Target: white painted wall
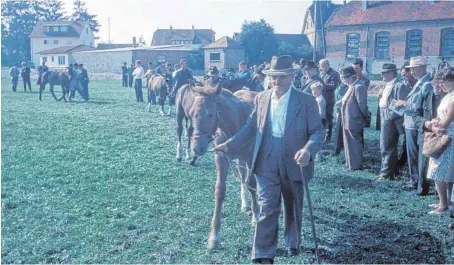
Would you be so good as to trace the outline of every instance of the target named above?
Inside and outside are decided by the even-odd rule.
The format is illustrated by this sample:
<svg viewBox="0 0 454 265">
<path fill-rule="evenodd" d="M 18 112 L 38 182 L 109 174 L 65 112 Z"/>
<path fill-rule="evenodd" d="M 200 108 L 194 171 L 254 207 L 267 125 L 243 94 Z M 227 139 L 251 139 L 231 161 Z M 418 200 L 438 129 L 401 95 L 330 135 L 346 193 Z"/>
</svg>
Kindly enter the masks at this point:
<svg viewBox="0 0 454 265">
<path fill-rule="evenodd" d="M 39 59 L 39 63 L 37 66 L 43 61 L 43 57 L 47 57 L 46 64 L 49 68 L 61 68 L 68 67 L 71 62 L 70 61 L 71 57 L 70 54 L 66 53 L 68 54 L 50 54 L 40 55 Z M 65 62 L 64 64 L 59 64 L 59 57 L 63 55 Z M 53 57 L 53 62 L 52 60 Z"/>
<path fill-rule="evenodd" d="M 94 35 L 91 29 L 87 25 L 82 32 L 80 38 L 47 37 L 43 38 L 31 38 L 31 52 L 32 56 L 31 60 L 35 65 L 35 67 L 38 67 L 40 63 L 40 55 L 36 53 L 42 51 L 52 49 L 65 46 L 78 45 L 83 44 L 89 46 L 94 47 Z M 48 40 L 48 44 L 44 44 L 44 40 Z M 58 41 L 58 44 L 54 44 L 54 40 Z"/>
<path fill-rule="evenodd" d="M 210 68 L 211 66 L 215 66 L 222 72 L 225 67 L 225 54 L 223 49 L 205 49 L 204 53 L 205 69 L 206 70 Z M 210 53 L 220 53 L 220 61 L 210 61 Z"/>
</svg>

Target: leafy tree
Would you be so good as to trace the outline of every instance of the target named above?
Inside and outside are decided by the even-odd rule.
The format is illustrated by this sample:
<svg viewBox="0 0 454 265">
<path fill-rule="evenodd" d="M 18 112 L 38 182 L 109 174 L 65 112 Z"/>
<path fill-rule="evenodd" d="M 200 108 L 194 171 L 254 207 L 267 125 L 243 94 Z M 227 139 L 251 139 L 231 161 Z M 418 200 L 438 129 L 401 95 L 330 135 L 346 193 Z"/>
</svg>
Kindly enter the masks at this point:
<svg viewBox="0 0 454 265">
<path fill-rule="evenodd" d="M 306 46 L 296 47 L 286 42 L 280 41 L 278 44 L 277 55 L 291 55 L 294 61 L 299 61 L 300 58 L 311 59 L 312 57 L 312 47 L 308 46 Z"/>
<path fill-rule="evenodd" d="M 193 49 L 189 55 L 187 62 L 187 64 L 190 69 L 197 70 L 203 70 L 204 68 L 204 49 L 201 47 Z"/>
<path fill-rule="evenodd" d="M 138 43 L 138 47 L 143 47 L 147 46 L 146 40 L 144 39 L 143 35 L 140 35 L 139 38 Z"/>
<path fill-rule="evenodd" d="M 246 59 L 249 64 L 259 64 L 270 60 L 272 56 L 276 54 L 278 47 L 278 43 L 274 35 L 274 28 L 263 19 L 259 21 L 252 21 L 250 22 L 246 21 L 243 23 L 241 32 L 239 37 L 239 41 L 244 48 L 245 49 Z"/>
<path fill-rule="evenodd" d="M 73 21 L 88 21 L 91 29 L 94 32 L 98 32 L 100 27 L 99 23 L 96 19 L 97 15 L 93 15 L 89 14 L 84 1 L 80 0 L 74 0 L 73 7 L 73 12 L 70 18 Z"/>
<path fill-rule="evenodd" d="M 67 18 L 65 17 L 64 4 L 60 1 L 62 0 L 36 0 L 33 2 L 36 15 L 38 20 L 43 21 L 49 21 L 64 20 Z"/>
</svg>

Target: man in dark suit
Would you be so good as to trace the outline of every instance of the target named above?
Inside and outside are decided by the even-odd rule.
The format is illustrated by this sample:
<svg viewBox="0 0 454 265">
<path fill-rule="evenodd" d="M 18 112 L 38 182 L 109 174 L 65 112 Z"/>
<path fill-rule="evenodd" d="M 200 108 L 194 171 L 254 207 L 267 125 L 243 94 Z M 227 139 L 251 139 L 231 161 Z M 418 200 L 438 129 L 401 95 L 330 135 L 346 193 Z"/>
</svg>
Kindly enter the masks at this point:
<svg viewBox="0 0 454 265">
<path fill-rule="evenodd" d="M 394 111 L 397 100 L 405 100 L 409 92 L 407 87 L 398 77 L 397 72 L 398 70 L 395 64 L 384 64 L 382 68 L 382 75 L 383 79 L 386 83 L 382 96 L 379 101 L 380 114 L 381 118 L 380 148 L 382 159 L 382 163 L 380 173 L 378 180 L 393 179 L 396 172 L 396 167 L 398 160 L 397 152 L 399 139 L 399 135 L 404 135 L 405 131 L 403 125 L 403 113 L 400 115 Z"/>
<path fill-rule="evenodd" d="M 317 83 L 319 82 L 323 84 L 323 80 L 322 79 L 319 75 L 317 71 L 317 67 L 314 61 L 308 61 L 304 67 L 303 70 L 305 77 L 306 75 L 306 80 L 304 84 L 302 84 L 301 91 L 312 95 L 312 92 L 310 88 L 312 84 Z"/>
<path fill-rule="evenodd" d="M 303 195 L 303 178 L 305 182 L 313 176 L 315 155 L 320 149 L 325 135 L 325 131 L 318 112 L 318 106 L 314 97 L 296 90 L 291 84 L 293 75 L 299 69 L 293 67 L 291 56 L 272 57 L 270 69 L 262 72 L 271 78 L 271 89 L 258 94 L 255 99 L 255 107 L 249 119 L 240 131 L 225 143 L 216 147 L 214 151 L 220 151 L 227 154 L 237 152 L 255 138 L 255 145 L 251 173 L 255 173 L 257 182 L 257 191 L 260 210 L 253 241 L 252 258 L 254 263 L 270 264 L 274 262 L 278 239 L 278 223 L 281 205 L 281 196 L 284 203 L 284 237 L 288 256 L 294 256 L 300 253 L 302 217 Z M 304 167 L 301 173 L 300 165 Z"/>
<path fill-rule="evenodd" d="M 80 63 L 79 66 L 81 72 L 80 77 L 80 84 L 82 87 L 82 89 L 85 101 L 89 100 L 89 89 L 88 91 L 89 77 L 87 71 L 82 63 Z"/>
<path fill-rule="evenodd" d="M 127 64 L 128 63 L 124 62 L 122 68 L 121 66 L 122 76 L 122 87 L 128 87 L 128 69 Z"/>
<path fill-rule="evenodd" d="M 30 75 L 31 71 L 27 64 L 28 63 L 22 62 L 21 66 L 22 66 L 21 70 L 20 71 L 21 77 L 23 81 L 24 88 L 24 92 L 26 92 L 26 87 L 28 83 L 29 92 L 30 91 L 31 93 L 31 84 Z"/>
<path fill-rule="evenodd" d="M 363 68 L 364 64 L 362 59 L 361 58 L 357 58 L 352 64 L 352 66 L 355 70 L 357 72 L 357 76 L 358 80 L 362 82 L 366 89 L 366 90 L 368 89 L 370 84 L 370 80 L 363 74 Z"/>
<path fill-rule="evenodd" d="M 331 68 L 328 60 L 323 59 L 319 61 L 320 76 L 323 81 L 324 86 L 323 87 L 323 96 L 326 102 L 326 112 L 327 128 L 327 132 L 325 142 L 330 142 L 332 133 L 333 125 L 333 116 L 335 101 L 335 92 L 336 88 L 340 85 L 340 76 L 338 72 Z"/>
<path fill-rule="evenodd" d="M 362 170 L 363 166 L 363 157 L 364 145 L 363 130 L 366 124 L 366 118 L 368 115 L 367 94 L 367 90 L 362 82 L 357 77 L 357 73 L 353 67 L 349 66 L 341 70 L 341 76 L 342 82 L 349 86 L 349 87 L 342 99 L 342 104 L 341 109 L 342 113 L 343 133 L 346 162 L 346 167 L 352 170 Z"/>
<path fill-rule="evenodd" d="M 134 64 L 131 63 L 129 67 L 127 68 L 128 72 L 129 86 L 131 89 L 133 82 L 134 78 L 133 74 L 134 70 L 135 69 Z"/>
</svg>

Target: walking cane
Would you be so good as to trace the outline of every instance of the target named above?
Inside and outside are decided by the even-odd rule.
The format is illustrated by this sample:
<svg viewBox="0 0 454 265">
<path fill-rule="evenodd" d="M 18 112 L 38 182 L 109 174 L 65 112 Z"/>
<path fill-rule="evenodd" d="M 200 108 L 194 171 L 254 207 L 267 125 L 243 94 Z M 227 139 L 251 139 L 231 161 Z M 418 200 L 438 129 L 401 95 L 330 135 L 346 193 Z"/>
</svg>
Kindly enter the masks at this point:
<svg viewBox="0 0 454 265">
<path fill-rule="evenodd" d="M 318 244 L 316 234 L 315 225 L 313 215 L 313 211 L 312 202 L 310 197 L 308 181 L 307 176 L 304 172 L 304 166 L 300 164 L 300 169 L 302 176 L 305 193 L 307 194 L 308 205 L 310 218 L 311 219 L 311 223 L 313 238 L 315 246 L 315 250 L 316 262 L 318 264 L 320 264 L 318 249 Z"/>
</svg>

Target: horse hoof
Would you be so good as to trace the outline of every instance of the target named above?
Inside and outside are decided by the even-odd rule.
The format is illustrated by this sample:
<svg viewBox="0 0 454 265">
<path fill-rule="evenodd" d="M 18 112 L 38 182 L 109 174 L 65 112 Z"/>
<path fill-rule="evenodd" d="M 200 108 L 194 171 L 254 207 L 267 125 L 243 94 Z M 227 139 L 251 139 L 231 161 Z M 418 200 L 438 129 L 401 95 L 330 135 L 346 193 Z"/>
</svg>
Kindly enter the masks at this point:
<svg viewBox="0 0 454 265">
<path fill-rule="evenodd" d="M 220 245 L 220 240 L 219 238 L 211 237 L 208 241 L 208 249 L 218 249 Z"/>
<path fill-rule="evenodd" d="M 182 162 L 182 158 L 181 157 L 177 157 L 176 159 L 178 162 Z"/>
<path fill-rule="evenodd" d="M 252 209 L 248 206 L 242 206 L 241 209 L 241 211 L 247 213 L 245 212 L 250 212 L 251 210 Z"/>
<path fill-rule="evenodd" d="M 195 166 L 195 161 L 193 159 L 189 164 L 189 165 L 194 166 Z"/>
</svg>

